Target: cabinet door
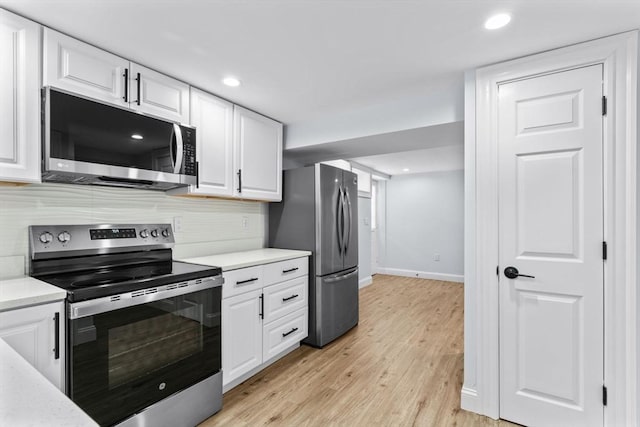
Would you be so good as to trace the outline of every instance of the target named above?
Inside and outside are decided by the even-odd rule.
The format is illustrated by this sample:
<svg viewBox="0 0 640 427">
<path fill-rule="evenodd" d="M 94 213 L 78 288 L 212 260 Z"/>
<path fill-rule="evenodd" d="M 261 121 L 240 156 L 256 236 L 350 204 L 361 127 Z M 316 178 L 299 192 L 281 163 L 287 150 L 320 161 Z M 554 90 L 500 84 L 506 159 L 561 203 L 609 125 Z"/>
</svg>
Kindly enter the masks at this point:
<svg viewBox="0 0 640 427">
<path fill-rule="evenodd" d="M 131 62 L 130 79 L 130 91 L 131 107 L 136 110 L 173 121 L 185 124 L 189 124 L 189 86 L 182 82 L 137 64 Z"/>
<path fill-rule="evenodd" d="M 240 107 L 234 106 L 234 130 L 235 170 L 236 174 L 234 188 L 236 196 L 249 199 L 272 201 L 281 201 L 282 160 L 282 137 L 283 133 L 282 124 Z"/>
<path fill-rule="evenodd" d="M 199 164 L 199 188 L 191 187 L 189 191 L 195 194 L 229 197 L 233 195 L 233 155 L 232 144 L 233 104 L 191 87 L 190 101 L 191 105 L 191 125 L 196 128 L 196 151 Z"/>
<path fill-rule="evenodd" d="M 258 366 L 262 363 L 262 322 L 260 318 L 260 300 L 261 290 L 259 290 L 227 298 L 222 300 L 222 346 L 223 356 L 222 360 L 223 376 L 223 386 Z"/>
<path fill-rule="evenodd" d="M 0 125 L 0 180 L 22 182 L 40 182 L 40 176 L 40 25 L 0 9 L 0 50 L 2 57 L 0 64 L 0 95 Z"/>
<path fill-rule="evenodd" d="M 64 317 L 64 302 L 53 303 L 0 312 L 0 338 L 4 339 L 7 343 L 57 387 L 64 391 L 64 357 L 65 352 Z M 59 348 L 59 358 L 56 359 L 54 349 Z M 54 320 L 57 312 L 60 319 L 58 323 Z M 58 342 L 56 342 L 56 326 L 58 326 Z"/>
<path fill-rule="evenodd" d="M 85 43 L 49 29 L 45 27 L 44 32 L 43 61 L 43 86 L 52 86 L 102 101 L 121 106 L 129 106 L 126 90 L 125 73 L 129 66 L 129 61 Z"/>
</svg>

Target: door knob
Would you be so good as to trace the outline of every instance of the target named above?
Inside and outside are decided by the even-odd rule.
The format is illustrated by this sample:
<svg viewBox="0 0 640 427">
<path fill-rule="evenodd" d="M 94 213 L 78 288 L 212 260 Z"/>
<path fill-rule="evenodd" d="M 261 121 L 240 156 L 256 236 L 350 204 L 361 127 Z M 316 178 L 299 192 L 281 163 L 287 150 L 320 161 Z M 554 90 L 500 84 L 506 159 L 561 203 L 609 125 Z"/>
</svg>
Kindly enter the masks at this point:
<svg viewBox="0 0 640 427">
<path fill-rule="evenodd" d="M 535 276 L 520 274 L 517 268 L 512 266 L 508 266 L 510 267 L 505 268 L 504 273 L 507 278 L 512 279 L 519 277 L 535 278 Z"/>
</svg>

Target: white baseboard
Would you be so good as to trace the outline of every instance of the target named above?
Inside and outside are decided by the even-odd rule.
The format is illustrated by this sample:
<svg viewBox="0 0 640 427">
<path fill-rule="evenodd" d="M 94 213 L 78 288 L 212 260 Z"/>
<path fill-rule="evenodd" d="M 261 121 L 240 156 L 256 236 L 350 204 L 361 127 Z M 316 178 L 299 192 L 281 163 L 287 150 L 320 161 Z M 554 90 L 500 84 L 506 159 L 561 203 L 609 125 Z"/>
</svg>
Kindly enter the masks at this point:
<svg viewBox="0 0 640 427">
<path fill-rule="evenodd" d="M 472 389 L 464 387 L 461 390 L 461 408 L 467 411 L 476 413 L 480 413 L 479 409 L 480 407 L 480 401 L 478 395 L 477 390 Z"/>
<path fill-rule="evenodd" d="M 382 274 L 394 275 L 398 276 L 420 278 L 454 282 L 463 283 L 464 281 L 464 276 L 451 274 L 430 272 L 409 270 L 392 268 L 380 268 L 379 271 Z"/>
<path fill-rule="evenodd" d="M 368 277 L 361 278 L 359 281 L 359 287 L 360 289 L 365 287 L 371 284 L 372 282 L 372 276 L 368 276 Z"/>
</svg>

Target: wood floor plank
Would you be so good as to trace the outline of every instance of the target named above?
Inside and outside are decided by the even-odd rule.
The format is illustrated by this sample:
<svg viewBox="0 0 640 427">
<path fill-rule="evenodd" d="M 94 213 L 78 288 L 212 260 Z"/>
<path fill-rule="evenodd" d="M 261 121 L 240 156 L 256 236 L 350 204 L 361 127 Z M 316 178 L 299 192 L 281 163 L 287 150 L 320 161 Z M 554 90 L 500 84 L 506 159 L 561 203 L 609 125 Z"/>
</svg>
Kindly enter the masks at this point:
<svg viewBox="0 0 640 427">
<path fill-rule="evenodd" d="M 225 394 L 222 411 L 202 423 L 200 427 L 232 426 L 513 426 L 508 422 L 489 419 L 460 409 L 460 393 L 463 377 L 463 285 L 456 283 L 381 275 L 376 275 L 371 285 L 360 291 L 360 322 L 357 327 L 321 350 L 303 346 Z"/>
</svg>

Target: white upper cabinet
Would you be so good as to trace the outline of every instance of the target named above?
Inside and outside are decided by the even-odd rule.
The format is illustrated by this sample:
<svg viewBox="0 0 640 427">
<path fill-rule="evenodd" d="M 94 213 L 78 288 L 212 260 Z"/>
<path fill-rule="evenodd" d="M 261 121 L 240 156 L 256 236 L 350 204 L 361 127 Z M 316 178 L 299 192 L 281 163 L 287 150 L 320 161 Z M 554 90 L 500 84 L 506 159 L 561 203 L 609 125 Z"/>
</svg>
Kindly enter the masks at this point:
<svg viewBox="0 0 640 427">
<path fill-rule="evenodd" d="M 0 51 L 2 55 L 0 62 L 0 120 L 0 181 L 27 182 L 40 182 L 40 25 L 0 9 Z"/>
<path fill-rule="evenodd" d="M 281 201 L 282 161 L 282 149 L 283 129 L 282 124 L 263 116 L 238 106 L 234 106 L 234 133 L 235 183 L 234 188 L 236 197 L 270 201 Z"/>
<path fill-rule="evenodd" d="M 51 86 L 101 101 L 125 107 L 176 122 L 189 123 L 189 86 L 177 80 L 55 31 L 45 28 L 44 33 L 43 70 L 43 86 Z"/>
<path fill-rule="evenodd" d="M 189 86 L 182 82 L 132 62 L 129 73 L 130 83 L 130 99 L 132 108 L 152 115 L 161 117 L 185 124 L 189 124 Z"/>
<path fill-rule="evenodd" d="M 191 87 L 191 125 L 196 128 L 196 149 L 199 166 L 199 185 L 171 190 L 171 194 L 189 194 L 193 195 L 229 197 L 255 200 L 274 201 L 281 201 L 282 151 L 282 124 Z"/>
<path fill-rule="evenodd" d="M 125 73 L 129 66 L 129 61 L 85 43 L 52 30 L 45 27 L 44 32 L 43 69 L 43 86 L 51 86 L 90 97 L 102 101 L 122 106 L 129 106 L 126 81 L 127 77 Z"/>
<path fill-rule="evenodd" d="M 199 165 L 199 187 L 191 186 L 189 191 L 194 194 L 229 197 L 233 196 L 233 140 L 232 135 L 233 113 L 233 104 L 191 87 L 191 125 L 196 128 L 196 154 Z"/>
</svg>

